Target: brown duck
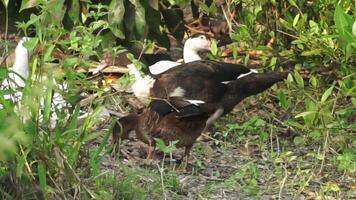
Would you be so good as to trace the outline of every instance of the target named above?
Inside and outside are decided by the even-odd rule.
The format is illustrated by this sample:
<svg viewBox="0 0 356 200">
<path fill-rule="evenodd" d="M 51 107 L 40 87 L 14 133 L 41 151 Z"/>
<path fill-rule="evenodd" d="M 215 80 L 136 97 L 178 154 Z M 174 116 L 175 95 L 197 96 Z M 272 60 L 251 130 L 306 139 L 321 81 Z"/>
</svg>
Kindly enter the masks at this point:
<svg viewBox="0 0 356 200">
<path fill-rule="evenodd" d="M 138 139 L 149 145 L 147 156 L 148 159 L 152 158 L 155 142 L 154 138 L 160 138 L 167 144 L 171 141 L 178 141 L 176 147 L 185 147 L 184 157 L 187 160 L 190 151 L 194 143 L 204 130 L 208 119 L 215 113 L 217 109 L 222 109 L 222 115 L 228 113 L 241 101 L 247 97 L 263 92 L 274 84 L 285 79 L 288 73 L 273 72 L 262 74 L 252 74 L 238 79 L 225 84 L 224 90 L 219 91 L 207 90 L 203 92 L 213 94 L 220 93 L 218 100 L 207 102 L 197 104 L 180 97 L 170 97 L 164 100 L 160 99 L 154 99 L 148 107 L 141 114 L 130 114 L 119 119 L 119 123 L 115 125 L 113 132 L 113 142 L 116 143 L 121 139 L 126 139 L 131 131 L 135 131 Z M 211 96 L 209 94 L 204 95 Z"/>
</svg>

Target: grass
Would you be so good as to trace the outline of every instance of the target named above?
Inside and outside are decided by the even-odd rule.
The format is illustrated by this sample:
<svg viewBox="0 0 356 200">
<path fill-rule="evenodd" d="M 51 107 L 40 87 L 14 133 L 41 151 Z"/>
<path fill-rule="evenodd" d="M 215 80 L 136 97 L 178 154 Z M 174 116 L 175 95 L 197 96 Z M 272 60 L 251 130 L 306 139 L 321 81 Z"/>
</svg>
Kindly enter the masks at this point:
<svg viewBox="0 0 356 200">
<path fill-rule="evenodd" d="M 301 132 L 292 134 L 288 133 L 288 128 L 273 123 L 268 110 L 261 110 L 260 106 L 266 102 L 261 102 L 251 108 L 248 102 L 254 102 L 262 97 L 254 97 L 239 107 L 247 107 L 248 112 L 236 112 L 219 120 L 211 134 L 215 139 L 199 141 L 193 148 L 188 172 L 175 174 L 176 187 L 164 187 L 168 199 L 192 198 L 197 199 L 215 199 L 219 198 L 238 199 L 259 199 L 263 198 L 282 199 L 290 198 L 333 199 L 348 199 L 354 197 L 353 188 L 355 184 L 352 173 L 337 169 L 339 153 L 331 151 L 334 149 L 332 142 L 328 147 L 328 151 L 323 159 L 323 139 L 305 141 L 301 143 L 296 138 L 306 133 Z M 151 180 L 155 183 L 154 189 L 149 185 L 141 184 L 145 189 L 141 191 L 145 194 L 145 198 L 158 197 L 162 192 L 159 185 L 159 169 L 152 165 L 147 169 L 140 160 L 132 164 L 125 164 L 119 161 L 121 168 L 130 168 L 130 170 L 125 170 L 120 179 L 124 179 L 123 183 L 136 177 L 133 182 Z M 165 173 L 175 173 L 166 161 Z M 128 194 L 134 193 L 138 189 L 132 186 Z M 249 118 L 245 122 L 236 124 L 236 121 L 243 121 L 247 114 Z M 170 180 L 165 176 L 165 185 Z M 281 113 L 275 113 L 274 116 L 278 118 Z M 183 190 L 183 193 L 177 193 L 177 190 Z M 130 199 L 137 199 L 133 197 L 126 196 Z M 125 148 L 135 148 L 133 145 Z M 261 113 L 258 116 L 252 113 Z M 180 149 L 175 155 L 181 153 Z M 124 144 L 129 145 L 130 141 Z"/>
</svg>

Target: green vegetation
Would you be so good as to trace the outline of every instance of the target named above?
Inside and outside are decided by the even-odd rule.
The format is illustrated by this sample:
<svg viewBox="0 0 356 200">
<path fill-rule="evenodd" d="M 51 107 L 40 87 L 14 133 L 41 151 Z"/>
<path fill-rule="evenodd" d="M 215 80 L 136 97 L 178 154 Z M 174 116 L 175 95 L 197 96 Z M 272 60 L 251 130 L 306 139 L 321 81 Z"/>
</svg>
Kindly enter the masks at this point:
<svg viewBox="0 0 356 200">
<path fill-rule="evenodd" d="M 172 154 L 179 154 L 174 146 L 159 145 L 165 159 L 157 159 L 151 163 L 133 156 L 127 160 L 123 152 L 134 151 L 130 148 L 140 149 L 139 145 L 128 145 L 133 141 L 124 141 L 123 150 L 116 156 L 111 155 L 110 135 L 114 118 L 102 120 L 99 116 L 104 107 L 123 112 L 135 110 L 129 103 L 130 94 L 119 91 L 113 92 L 111 88 L 97 85 L 103 80 L 101 76 L 90 78 L 84 73 L 78 72 L 77 68 L 89 69 L 107 53 L 116 55 L 129 46 L 138 46 L 151 53 L 155 45 L 170 47 L 168 33 L 181 40 L 184 35 L 183 10 L 190 6 L 190 1 L 153 0 L 83 1 L 1 0 L 0 14 L 1 36 L 0 46 L 2 57 L 8 56 L 13 48 L 8 39 L 11 33 L 33 37 L 24 45 L 33 52 L 30 64 L 31 73 L 23 90 L 23 100 L 20 107 L 3 97 L 17 92 L 11 89 L 0 89 L 0 103 L 3 107 L 0 111 L 0 199 L 7 199 L 193 199 L 241 199 L 245 198 L 296 199 L 304 197 L 310 199 L 351 199 L 356 198 L 356 32 L 356 2 L 349 0 L 321 0 L 311 1 L 297 0 L 279 1 L 227 0 L 229 7 L 214 0 L 210 6 L 200 3 L 201 12 L 228 22 L 231 27 L 229 33 L 233 41 L 231 45 L 234 59 L 244 63 L 257 60 L 265 71 L 288 69 L 293 71 L 285 82 L 260 95 L 248 99 L 236 107 L 235 111 L 217 122 L 207 141 L 199 141 L 193 148 L 187 173 L 176 172 Z M 54 105 L 54 93 L 60 93 L 68 103 L 64 108 Z M 2 61 L 0 71 L 0 81 L 12 74 L 6 63 Z M 87 104 L 81 105 L 79 93 L 84 91 L 95 95 Z M 209 56 L 212 59 L 222 60 L 223 51 L 215 46 Z M 128 85 L 129 79 L 124 75 L 115 85 Z M 236 15 L 231 19 L 225 18 L 221 11 L 231 13 L 236 8 Z M 80 110 L 84 110 L 90 115 L 79 122 Z M 51 123 L 51 118 L 57 115 L 56 124 Z M 259 52 L 255 56 L 249 52 Z"/>
</svg>

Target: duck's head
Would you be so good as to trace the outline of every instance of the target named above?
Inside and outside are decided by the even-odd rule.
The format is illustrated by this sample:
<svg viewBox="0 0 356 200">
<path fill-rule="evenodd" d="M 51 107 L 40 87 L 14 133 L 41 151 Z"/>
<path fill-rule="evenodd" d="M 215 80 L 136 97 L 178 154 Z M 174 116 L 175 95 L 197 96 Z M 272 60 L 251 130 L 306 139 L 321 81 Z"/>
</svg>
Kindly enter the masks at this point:
<svg viewBox="0 0 356 200">
<path fill-rule="evenodd" d="M 23 45 L 25 42 L 30 40 L 32 38 L 27 37 L 23 37 L 18 43 L 18 45 L 16 47 L 15 51 L 15 55 L 16 57 L 20 57 L 22 58 L 24 57 L 28 59 L 28 58 L 30 55 L 30 54 L 29 50 L 25 47 Z M 15 59 L 19 59 L 21 58 L 17 58 Z"/>
<path fill-rule="evenodd" d="M 128 139 L 129 133 L 132 131 L 136 130 L 138 126 L 139 115 L 137 114 L 130 114 L 128 115 L 123 117 L 118 120 L 118 123 L 115 124 L 112 131 L 112 142 L 114 143 L 118 143 L 120 139 L 121 140 Z"/>
<path fill-rule="evenodd" d="M 205 50 L 209 51 L 210 50 L 211 42 L 210 38 L 206 35 L 202 34 L 195 34 L 188 38 L 184 45 L 185 50 L 187 48 L 188 48 L 194 51 L 200 51 Z"/>
</svg>

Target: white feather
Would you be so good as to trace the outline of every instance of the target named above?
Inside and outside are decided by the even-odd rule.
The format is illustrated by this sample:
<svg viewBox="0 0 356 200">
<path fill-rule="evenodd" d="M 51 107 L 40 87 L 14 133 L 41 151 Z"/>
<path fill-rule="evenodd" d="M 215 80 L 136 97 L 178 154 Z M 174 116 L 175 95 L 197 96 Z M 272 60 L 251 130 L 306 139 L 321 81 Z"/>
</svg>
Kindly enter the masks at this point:
<svg viewBox="0 0 356 200">
<path fill-rule="evenodd" d="M 246 76 L 254 73 L 258 73 L 259 72 L 255 69 L 250 69 L 250 72 L 243 74 L 239 75 L 237 78 L 238 79 Z"/>
<path fill-rule="evenodd" d="M 200 105 L 198 104 L 204 104 L 205 102 L 201 100 L 185 100 L 192 104 L 198 106 Z"/>
<path fill-rule="evenodd" d="M 153 74 L 155 75 L 160 74 L 172 68 L 181 64 L 182 64 L 181 62 L 177 62 L 165 60 L 166 61 L 161 61 L 157 62 L 154 64 L 150 66 L 149 67 L 149 71 Z"/>
<path fill-rule="evenodd" d="M 183 61 L 186 63 L 198 60 L 202 60 L 198 52 L 202 50 L 210 50 L 210 48 L 211 42 L 204 36 L 200 36 L 202 37 L 198 37 L 190 38 L 185 42 L 183 50 Z M 168 70 L 181 64 L 183 63 L 179 61 L 175 62 L 176 61 L 170 61 L 166 60 L 167 61 L 160 61 L 156 63 L 153 65 L 149 66 L 149 71 L 153 74 L 155 75 L 160 74 Z"/>
<path fill-rule="evenodd" d="M 169 94 L 169 97 L 184 97 L 186 91 L 181 87 L 177 87 L 176 89 L 175 87 L 175 90 Z"/>
<path fill-rule="evenodd" d="M 149 103 L 150 91 L 150 90 L 153 86 L 155 81 L 156 80 L 149 76 L 144 76 L 146 77 L 136 79 L 132 86 L 131 85 L 134 94 L 141 102 L 147 104 Z"/>
</svg>

